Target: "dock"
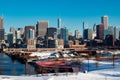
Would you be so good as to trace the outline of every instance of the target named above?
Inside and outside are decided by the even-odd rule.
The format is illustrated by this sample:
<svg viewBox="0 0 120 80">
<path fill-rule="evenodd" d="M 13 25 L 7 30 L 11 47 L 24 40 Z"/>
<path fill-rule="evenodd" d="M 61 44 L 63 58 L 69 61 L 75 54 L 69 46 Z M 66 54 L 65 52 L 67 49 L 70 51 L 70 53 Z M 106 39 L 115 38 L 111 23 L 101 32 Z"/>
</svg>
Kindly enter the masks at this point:
<svg viewBox="0 0 120 80">
<path fill-rule="evenodd" d="M 88 54 L 89 56 L 94 55 L 96 54 L 96 50 L 84 50 L 80 48 L 81 49 L 77 48 L 66 48 L 62 49 L 52 48 L 42 48 L 32 49 L 30 50 L 26 48 L 18 48 L 20 49 L 16 48 L 5 48 L 7 49 L 3 49 L 3 53 L 4 53 L 13 58 L 20 60 L 22 62 L 31 62 L 33 60 L 38 60 L 38 57 L 36 56 L 28 56 L 33 53 L 31 52 L 37 52 L 41 53 L 43 51 L 64 51 L 69 50 L 77 53 L 78 55 L 83 54 Z"/>
</svg>

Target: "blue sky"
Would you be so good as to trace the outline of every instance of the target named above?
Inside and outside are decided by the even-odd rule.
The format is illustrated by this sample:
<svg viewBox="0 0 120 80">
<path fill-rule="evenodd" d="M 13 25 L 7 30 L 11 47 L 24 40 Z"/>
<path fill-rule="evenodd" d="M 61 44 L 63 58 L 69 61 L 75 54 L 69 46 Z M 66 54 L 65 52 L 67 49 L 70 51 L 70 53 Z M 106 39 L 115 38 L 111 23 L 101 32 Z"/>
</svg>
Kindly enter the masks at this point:
<svg viewBox="0 0 120 80">
<path fill-rule="evenodd" d="M 25 25 L 36 25 L 37 21 L 40 20 L 49 20 L 49 27 L 57 27 L 57 19 L 60 18 L 62 19 L 62 26 L 66 26 L 69 30 L 69 31 L 73 32 L 76 28 L 77 29 L 82 33 L 82 22 L 84 21 L 88 23 L 88 27 L 92 28 L 94 23 L 100 24 L 101 22 L 101 16 L 106 15 L 110 16 L 109 17 L 109 25 L 118 26 L 120 26 L 120 1 L 118 0 L 0 0 L 0 16 L 3 16 L 4 18 L 4 25 L 6 32 L 8 32 L 10 27 L 12 26 L 16 28 L 21 27 L 25 28 Z"/>
</svg>

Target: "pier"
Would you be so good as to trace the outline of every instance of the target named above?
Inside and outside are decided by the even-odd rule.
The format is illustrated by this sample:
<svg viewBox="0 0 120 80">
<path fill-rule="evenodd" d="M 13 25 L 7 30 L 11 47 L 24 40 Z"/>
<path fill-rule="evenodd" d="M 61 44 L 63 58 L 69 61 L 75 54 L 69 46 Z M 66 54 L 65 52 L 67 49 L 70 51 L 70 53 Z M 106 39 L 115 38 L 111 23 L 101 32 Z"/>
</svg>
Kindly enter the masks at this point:
<svg viewBox="0 0 120 80">
<path fill-rule="evenodd" d="M 3 49 L 3 52 L 8 55 L 12 57 L 20 60 L 21 61 L 25 62 L 29 62 L 33 60 L 38 60 L 38 57 L 36 56 L 28 56 L 33 53 L 31 52 L 37 52 L 41 53 L 43 51 L 66 51 L 67 50 L 75 52 L 79 55 L 81 54 L 85 54 L 90 55 L 88 56 L 95 55 L 96 54 L 96 50 L 87 50 L 79 48 L 66 48 L 62 49 L 52 48 L 44 48 L 30 49 L 30 50 L 26 48 L 18 48 L 20 49 L 16 48 L 5 48 L 7 49 Z"/>
<path fill-rule="evenodd" d="M 79 56 L 74 57 L 70 56 L 69 57 L 57 58 L 47 58 L 46 60 L 50 61 L 51 60 L 57 60 L 62 59 L 67 61 L 64 63 L 72 63 L 76 64 L 75 67 L 75 69 L 78 65 L 82 65 L 81 66 L 80 68 L 84 69 L 85 67 L 85 65 L 81 63 L 83 60 L 87 60 L 88 62 L 86 67 L 88 67 L 88 72 L 89 70 L 89 62 L 90 60 L 101 61 L 106 61 L 104 62 L 112 61 L 113 63 L 113 65 L 115 65 L 114 62 L 115 60 L 120 59 L 120 55 L 118 54 L 119 55 L 106 56 L 108 57 L 104 56 L 96 56 L 97 52 L 98 53 L 102 51 L 105 52 L 108 50 L 91 50 L 75 48 L 66 48 L 62 49 L 52 48 L 47 48 L 31 49 L 31 50 L 23 48 L 24 49 L 20 48 L 18 49 L 14 48 L 11 48 L 7 49 L 3 49 L 3 53 L 4 53 L 11 57 L 12 58 L 14 58 L 19 61 L 26 65 L 30 63 L 28 62 L 35 62 L 41 60 L 37 57 L 39 56 L 29 56 L 35 52 L 37 54 L 41 54 L 39 55 L 46 54 L 48 53 L 43 53 L 41 52 L 48 51 L 68 51 L 66 50 L 74 52 Z M 37 72 L 42 69 L 43 70 L 42 72 L 40 71 L 41 74 L 45 70 L 50 68 L 48 67 L 49 68 L 38 67 L 36 71 Z M 58 66 L 57 68 L 55 64 L 54 66 L 52 66 L 54 70 L 54 71 L 58 69 L 58 67 L 61 67 L 57 65 Z M 95 63 L 96 67 L 98 66 L 97 62 L 96 65 Z M 35 64 L 30 64 L 33 65 Z M 73 65 L 72 67 L 74 67 Z M 68 70 L 67 68 L 66 70 Z M 41 61 L 42 63 L 42 60 Z"/>
<path fill-rule="evenodd" d="M 84 58 L 85 57 L 86 58 L 94 56 L 94 58 L 97 53 L 98 53 L 110 51 L 116 51 L 114 50 L 90 50 L 78 48 L 66 48 L 62 49 L 54 48 L 38 48 L 34 49 L 20 48 L 5 48 L 7 49 L 3 49 L 3 53 L 4 53 L 12 57 L 20 60 L 21 61 L 25 62 L 29 62 L 33 60 L 38 60 L 38 57 L 36 56 L 30 56 L 30 54 L 34 53 L 32 52 L 37 52 L 37 54 L 45 54 L 47 53 L 42 53 L 40 52 L 47 51 L 69 51 L 76 52 L 78 55 L 77 59 L 79 56 L 79 59 L 81 55 L 84 56 L 80 58 Z M 71 56 L 70 58 L 72 58 Z"/>
</svg>

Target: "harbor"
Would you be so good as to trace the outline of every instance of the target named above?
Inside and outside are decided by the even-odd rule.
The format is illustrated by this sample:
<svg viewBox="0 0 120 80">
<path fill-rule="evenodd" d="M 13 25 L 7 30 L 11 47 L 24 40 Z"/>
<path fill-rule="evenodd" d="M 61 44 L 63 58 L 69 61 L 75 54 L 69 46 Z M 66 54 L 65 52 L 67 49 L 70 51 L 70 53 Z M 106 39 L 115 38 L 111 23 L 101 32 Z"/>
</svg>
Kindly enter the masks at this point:
<svg viewBox="0 0 120 80">
<path fill-rule="evenodd" d="M 26 65 L 21 63 L 17 60 L 12 58 L 4 53 L 1 52 L 0 55 L 0 75 L 6 75 L 13 76 L 11 75 L 18 76 L 28 74 L 32 74 L 30 75 L 35 74 L 34 67 L 32 67 L 32 66 L 28 64 L 25 66 Z M 27 66 L 27 70 L 26 68 Z M 27 72 L 28 71 L 30 72 Z"/>
<path fill-rule="evenodd" d="M 88 50 L 68 49 L 69 48 L 65 49 L 58 50 L 52 49 L 42 49 L 36 50 L 18 49 L 4 49 L 0 54 L 2 60 L 1 60 L 1 64 L 4 64 L 2 65 L 1 66 L 1 74 L 10 75 L 32 75 L 53 73 L 57 74 L 58 73 L 64 73 L 68 72 L 72 73 L 76 73 L 80 72 L 85 73 L 86 71 L 90 71 L 89 60 L 102 61 L 106 62 L 111 61 L 113 65 L 115 65 L 114 61 L 118 59 L 120 59 L 120 51 L 116 51 L 112 53 L 112 52 L 104 50 Z M 98 63 L 96 61 L 95 66 L 96 64 L 96 68 L 98 67 Z M 86 59 L 88 63 L 86 64 L 82 61 L 85 61 Z M 2 66 L 7 66 L 6 70 L 5 68 L 4 70 Z M 8 67 L 11 65 L 11 68 Z M 8 60 L 4 60 L 5 59 L 6 59 Z M 4 61 L 2 62 L 3 59 Z M 17 67 L 18 66 L 20 67 Z"/>
</svg>

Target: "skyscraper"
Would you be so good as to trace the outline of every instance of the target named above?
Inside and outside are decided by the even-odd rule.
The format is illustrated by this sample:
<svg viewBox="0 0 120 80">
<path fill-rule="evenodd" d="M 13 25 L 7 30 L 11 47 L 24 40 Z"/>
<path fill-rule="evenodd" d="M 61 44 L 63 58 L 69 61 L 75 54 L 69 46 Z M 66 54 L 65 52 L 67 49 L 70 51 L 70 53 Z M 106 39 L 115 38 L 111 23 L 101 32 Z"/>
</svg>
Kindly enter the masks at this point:
<svg viewBox="0 0 120 80">
<path fill-rule="evenodd" d="M 68 43 L 68 30 L 65 26 L 65 28 L 61 28 L 60 35 L 62 37 L 60 38 L 64 40 L 64 45 L 67 45 Z"/>
<path fill-rule="evenodd" d="M 4 40 L 4 29 L 0 29 L 0 41 L 3 40 Z"/>
<path fill-rule="evenodd" d="M 12 46 L 13 42 L 13 32 L 12 34 L 11 32 L 7 34 L 7 40 L 9 44 L 9 47 Z"/>
<path fill-rule="evenodd" d="M 55 36 L 57 32 L 57 29 L 55 28 L 47 28 L 47 32 L 46 36 L 47 38 L 51 38 L 56 39 Z"/>
<path fill-rule="evenodd" d="M 48 25 L 48 21 L 38 21 L 36 27 L 36 31 L 37 37 L 45 37 L 47 31 Z"/>
<path fill-rule="evenodd" d="M 3 26 L 3 18 L 0 18 L 0 29 L 1 29 L 5 28 Z"/>
<path fill-rule="evenodd" d="M 103 40 L 104 38 L 104 25 L 103 24 L 99 24 L 99 26 L 98 24 L 96 28 L 97 30 L 97 38 Z"/>
<path fill-rule="evenodd" d="M 116 27 L 115 25 L 114 30 L 114 39 L 117 40 L 119 39 L 120 35 L 119 36 L 120 28 L 120 27 Z"/>
<path fill-rule="evenodd" d="M 4 31 L 3 22 L 3 18 L 0 18 L 0 41 L 3 40 L 4 40 Z"/>
<path fill-rule="evenodd" d="M 58 21 L 58 27 L 60 30 L 61 26 L 61 18 L 59 18 Z"/>
<path fill-rule="evenodd" d="M 78 39 L 80 38 L 80 35 L 78 30 L 75 30 L 75 38 Z"/>
<path fill-rule="evenodd" d="M 18 28 L 18 31 L 22 32 L 20 33 L 23 34 L 24 30 L 23 32 L 23 28 Z"/>
<path fill-rule="evenodd" d="M 93 28 L 93 32 L 97 33 L 96 32 L 96 24 L 94 24 Z"/>
<path fill-rule="evenodd" d="M 102 16 L 101 19 L 102 24 L 104 24 L 104 29 L 107 30 L 108 28 L 108 16 Z"/>
<path fill-rule="evenodd" d="M 26 43 L 28 38 L 29 40 L 28 35 L 30 29 L 34 30 L 34 33 L 35 31 L 35 26 L 25 26 L 25 39 Z M 34 34 L 35 37 L 35 33 Z"/>
<path fill-rule="evenodd" d="M 96 22 L 93 27 L 92 39 L 95 39 L 96 37 Z"/>
<path fill-rule="evenodd" d="M 83 30 L 88 28 L 88 26 L 86 22 L 83 22 Z"/>
<path fill-rule="evenodd" d="M 114 35 L 114 26 L 110 26 L 109 25 L 108 30 L 110 30 L 112 35 Z"/>
<path fill-rule="evenodd" d="M 84 32 L 84 39 L 89 40 L 93 39 L 92 38 L 92 30 L 90 29 L 85 29 Z"/>
<path fill-rule="evenodd" d="M 60 29 L 62 28 L 61 23 L 61 18 L 58 18 L 57 23 L 58 23 L 57 26 L 58 26 L 57 31 L 58 38 L 60 39 Z"/>
<path fill-rule="evenodd" d="M 17 42 L 16 41 L 16 31 L 14 27 L 10 27 L 10 31 L 13 35 L 13 43 Z"/>
<path fill-rule="evenodd" d="M 27 38 L 30 39 L 34 39 L 35 37 L 35 30 L 33 29 L 29 29 L 27 34 Z"/>
<path fill-rule="evenodd" d="M 15 38 L 20 39 L 22 40 L 23 38 L 23 32 L 24 34 L 23 28 L 18 28 L 17 33 L 17 37 Z"/>
<path fill-rule="evenodd" d="M 36 48 L 35 44 L 36 44 L 35 40 L 36 42 L 35 37 L 35 26 L 25 26 L 25 40 L 27 44 L 27 48 L 30 49 Z"/>
<path fill-rule="evenodd" d="M 85 35 L 85 34 L 84 30 L 85 31 L 86 28 L 87 30 L 87 23 L 85 22 L 83 22 L 83 40 Z"/>
</svg>

